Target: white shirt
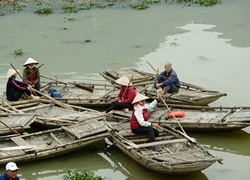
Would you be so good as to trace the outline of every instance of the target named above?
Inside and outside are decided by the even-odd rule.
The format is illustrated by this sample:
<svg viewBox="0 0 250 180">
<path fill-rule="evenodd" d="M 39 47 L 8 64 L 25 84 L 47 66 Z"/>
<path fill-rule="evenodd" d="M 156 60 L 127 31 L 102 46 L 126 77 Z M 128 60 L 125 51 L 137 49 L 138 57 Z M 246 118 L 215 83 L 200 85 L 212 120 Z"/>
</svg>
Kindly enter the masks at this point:
<svg viewBox="0 0 250 180">
<path fill-rule="evenodd" d="M 157 100 L 155 100 L 149 104 L 144 104 L 143 106 L 139 104 L 139 103 L 134 106 L 134 114 L 137 120 L 140 125 L 140 126 L 147 127 L 151 126 L 151 123 L 147 121 L 144 120 L 143 113 L 143 109 L 148 109 L 149 113 L 151 110 L 152 112 L 157 103 Z"/>
</svg>

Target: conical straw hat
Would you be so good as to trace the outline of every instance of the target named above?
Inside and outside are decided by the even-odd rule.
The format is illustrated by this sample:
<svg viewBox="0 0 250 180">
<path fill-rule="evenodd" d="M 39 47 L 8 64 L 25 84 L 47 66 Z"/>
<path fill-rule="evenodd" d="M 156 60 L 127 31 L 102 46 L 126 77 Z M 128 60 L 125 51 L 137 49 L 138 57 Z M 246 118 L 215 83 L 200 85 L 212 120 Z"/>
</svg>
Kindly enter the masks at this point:
<svg viewBox="0 0 250 180">
<path fill-rule="evenodd" d="M 25 66 L 31 64 L 38 64 L 40 63 L 32 58 L 28 58 L 28 60 L 22 65 Z"/>
<path fill-rule="evenodd" d="M 134 99 L 132 103 L 133 104 L 139 102 L 143 100 L 149 99 L 150 98 L 146 96 L 138 93 Z"/>
<path fill-rule="evenodd" d="M 15 74 L 16 74 L 16 71 L 13 69 L 9 69 L 7 73 L 6 78 L 8 79 Z"/>
<path fill-rule="evenodd" d="M 130 87 L 132 85 L 132 82 L 130 82 L 130 80 L 128 79 L 128 77 L 124 76 L 120 78 L 115 81 L 117 84 L 123 85 L 123 86 L 128 86 L 128 83 Z M 130 82 L 130 83 L 129 82 Z"/>
</svg>

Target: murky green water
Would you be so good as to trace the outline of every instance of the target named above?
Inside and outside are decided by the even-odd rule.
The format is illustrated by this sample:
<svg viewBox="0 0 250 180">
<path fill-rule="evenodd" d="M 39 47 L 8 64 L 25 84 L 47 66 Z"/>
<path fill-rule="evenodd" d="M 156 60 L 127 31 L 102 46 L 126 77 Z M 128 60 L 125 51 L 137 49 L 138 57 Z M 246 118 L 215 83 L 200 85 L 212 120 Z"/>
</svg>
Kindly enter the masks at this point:
<svg viewBox="0 0 250 180">
<path fill-rule="evenodd" d="M 249 94 L 250 90 L 249 77 L 250 55 L 250 0 L 224 0 L 222 4 L 211 8 L 207 8 L 198 6 L 186 7 L 179 5 L 156 5 L 144 11 L 138 11 L 122 8 L 115 8 L 99 10 L 83 11 L 69 16 L 76 18 L 76 21 L 65 21 L 64 17 L 69 17 L 64 14 L 56 14 L 45 17 L 40 17 L 28 12 L 24 12 L 0 17 L 0 94 L 4 89 L 6 80 L 4 78 L 10 63 L 14 64 L 18 69 L 22 69 L 22 65 L 29 56 L 45 64 L 41 69 L 42 73 L 51 76 L 57 75 L 64 80 L 82 80 L 101 79 L 98 75 L 99 71 L 107 69 L 125 67 L 135 67 L 147 71 L 152 71 L 145 61 L 147 60 L 157 68 L 162 68 L 166 61 L 171 61 L 181 80 L 196 84 L 207 88 L 219 90 L 228 93 L 228 97 L 222 98 L 213 105 L 234 106 L 250 106 Z M 241 131 L 229 133 L 191 133 L 195 138 L 209 149 L 215 155 L 224 158 L 224 165 L 216 164 L 201 172 L 187 176 L 177 177 L 162 175 L 149 171 L 131 160 L 113 146 L 109 146 L 102 142 L 96 145 L 65 156 L 42 161 L 20 164 L 22 177 L 28 179 L 62 179 L 62 175 L 69 169 L 90 170 L 109 179 L 216 179 L 248 179 L 250 175 L 249 169 L 250 161 L 250 127 Z M 20 48 L 24 51 L 23 57 L 14 59 L 13 51 Z M 91 43 L 84 43 L 84 39 L 90 39 Z"/>
</svg>

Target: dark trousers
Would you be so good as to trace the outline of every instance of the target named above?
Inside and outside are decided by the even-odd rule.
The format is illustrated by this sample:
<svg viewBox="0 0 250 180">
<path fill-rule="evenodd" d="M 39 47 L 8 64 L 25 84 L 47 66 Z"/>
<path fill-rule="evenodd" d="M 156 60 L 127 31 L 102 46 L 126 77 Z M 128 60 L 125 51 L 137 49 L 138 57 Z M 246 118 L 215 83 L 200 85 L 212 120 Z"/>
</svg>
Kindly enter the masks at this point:
<svg viewBox="0 0 250 180">
<path fill-rule="evenodd" d="M 110 112 L 112 110 L 122 110 L 128 108 L 129 110 L 133 110 L 133 104 L 119 103 L 121 102 L 116 101 L 112 103 L 110 107 L 106 110 L 106 113 Z"/>
<path fill-rule="evenodd" d="M 177 93 L 179 90 L 179 88 L 178 88 L 173 84 L 165 86 L 164 85 L 163 89 L 166 94 L 166 92 L 171 93 Z"/>
<path fill-rule="evenodd" d="M 150 126 L 149 127 L 145 127 L 139 126 L 139 127 L 135 129 L 131 129 L 133 133 L 138 134 L 147 134 L 149 138 L 150 143 L 151 142 L 154 142 L 155 140 L 155 136 L 156 138 L 159 134 L 159 131 L 154 128 Z"/>
</svg>

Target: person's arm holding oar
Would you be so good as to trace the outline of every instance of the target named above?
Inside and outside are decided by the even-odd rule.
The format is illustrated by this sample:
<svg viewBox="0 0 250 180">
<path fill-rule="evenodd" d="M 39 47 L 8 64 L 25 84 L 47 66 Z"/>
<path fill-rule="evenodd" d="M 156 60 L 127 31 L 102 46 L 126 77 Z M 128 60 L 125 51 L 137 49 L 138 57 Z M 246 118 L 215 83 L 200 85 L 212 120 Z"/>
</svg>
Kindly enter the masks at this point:
<svg viewBox="0 0 250 180">
<path fill-rule="evenodd" d="M 36 92 L 37 93 L 41 94 L 42 95 L 53 102 L 54 103 L 60 106 L 66 108 L 64 109 L 74 110 L 73 108 L 66 104 L 57 100 L 56 100 L 53 98 L 35 89 L 31 87 L 30 88 L 31 90 Z M 24 81 L 23 77 L 22 77 L 15 67 L 11 64 L 10 64 L 12 67 L 23 81 Z"/>
</svg>

